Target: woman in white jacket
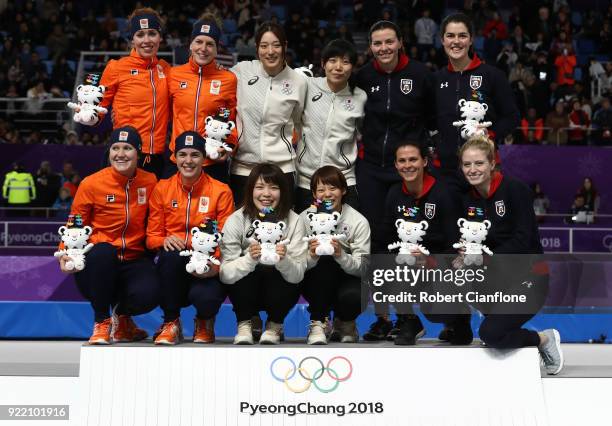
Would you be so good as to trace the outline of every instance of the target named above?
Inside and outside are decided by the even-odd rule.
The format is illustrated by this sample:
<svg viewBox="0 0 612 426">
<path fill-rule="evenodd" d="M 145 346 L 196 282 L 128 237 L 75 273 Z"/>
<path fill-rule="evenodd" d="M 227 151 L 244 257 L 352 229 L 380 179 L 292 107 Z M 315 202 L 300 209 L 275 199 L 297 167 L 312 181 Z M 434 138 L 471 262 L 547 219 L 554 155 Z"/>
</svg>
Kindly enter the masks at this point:
<svg viewBox="0 0 612 426">
<path fill-rule="evenodd" d="M 286 64 L 285 60 L 287 41 L 283 27 L 274 23 L 266 23 L 261 25 L 255 37 L 257 48 L 257 60 L 240 62 L 230 70 L 238 77 L 237 98 L 237 113 L 239 144 L 237 151 L 232 159 L 230 185 L 237 205 L 242 205 L 245 185 L 252 167 L 265 161 L 273 163 L 280 167 L 288 179 L 292 189 L 294 183 L 295 155 L 293 144 L 293 135 L 294 127 L 299 126 L 306 94 L 306 83 L 302 77 Z"/>
<path fill-rule="evenodd" d="M 229 285 L 229 296 L 234 308 L 238 323 L 238 331 L 233 344 L 253 344 L 252 318 L 258 314 L 260 307 L 266 311 L 268 318 L 265 332 L 261 335 L 260 344 L 279 344 L 284 318 L 297 301 L 299 296 L 298 284 L 302 281 L 306 267 L 306 242 L 302 241 L 305 234 L 305 228 L 299 216 L 291 210 L 291 188 L 281 169 L 274 164 L 264 163 L 254 167 L 247 180 L 245 192 L 250 196 L 245 198 L 244 206 L 231 214 L 225 223 L 220 246 L 223 260 L 220 269 L 220 278 L 222 282 Z M 273 241 L 277 242 L 272 255 L 261 242 L 263 233 L 261 223 L 254 222 L 275 222 L 265 229 L 278 233 Z M 261 263 L 271 257 L 276 257 L 277 262 L 272 265 Z"/>
<path fill-rule="evenodd" d="M 325 166 L 315 171 L 311 181 L 311 196 L 317 200 L 318 210 L 341 213 L 337 219 L 336 232 L 343 238 L 331 240 L 334 251 L 332 255 L 317 255 L 318 240 L 310 240 L 307 261 L 308 270 L 300 287 L 305 298 L 309 303 L 310 323 L 307 344 L 327 344 L 327 333 L 331 340 L 346 343 L 358 342 L 358 336 L 355 320 L 361 312 L 361 266 L 363 256 L 370 254 L 370 228 L 368 220 L 344 201 L 348 191 L 347 183 L 343 173 L 335 166 Z M 306 226 L 310 228 L 309 213 L 316 213 L 317 209 L 309 208 L 300 215 Z M 331 310 L 334 311 L 333 331 L 325 330 L 327 326 L 325 319 L 329 316 Z"/>
<path fill-rule="evenodd" d="M 342 171 L 349 185 L 343 201 L 358 210 L 358 201 L 355 176 L 355 165 L 358 150 L 355 138 L 358 126 L 364 115 L 364 106 L 367 100 L 367 95 L 363 90 L 350 84 L 349 79 L 357 60 L 357 54 L 353 45 L 345 40 L 338 39 L 332 41 L 323 49 L 321 63 L 327 77 L 313 78 L 304 77 L 308 85 L 308 92 L 302 118 L 302 131 L 297 150 L 298 189 L 296 191 L 296 211 L 302 211 L 311 203 L 312 197 L 310 186 L 311 178 L 316 170 L 326 165 L 333 165 Z"/>
</svg>

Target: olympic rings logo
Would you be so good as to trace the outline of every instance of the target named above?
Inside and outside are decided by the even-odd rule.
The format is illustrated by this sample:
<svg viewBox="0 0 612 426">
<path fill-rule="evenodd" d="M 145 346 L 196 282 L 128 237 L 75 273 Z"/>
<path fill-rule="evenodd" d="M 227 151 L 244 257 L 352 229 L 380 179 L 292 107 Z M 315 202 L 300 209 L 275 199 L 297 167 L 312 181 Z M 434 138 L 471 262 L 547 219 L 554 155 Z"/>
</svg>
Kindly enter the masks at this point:
<svg viewBox="0 0 612 426">
<path fill-rule="evenodd" d="M 302 393 L 308 391 L 313 386 L 322 393 L 329 393 L 336 390 L 341 383 L 346 381 L 353 375 L 353 367 L 351 362 L 344 356 L 334 356 L 325 364 L 319 358 L 312 356 L 305 357 L 296 365 L 293 359 L 286 356 L 279 356 L 272 361 L 270 365 L 270 372 L 273 378 L 278 381 L 284 383 L 286 388 L 293 393 Z M 331 379 L 335 383 L 327 388 L 320 384 L 325 373 Z M 287 361 L 281 364 L 290 364 L 286 371 L 278 373 L 281 361 Z M 344 370 L 348 370 L 341 378 L 337 371 L 341 367 L 341 363 L 345 363 Z M 318 363 L 318 368 L 314 369 L 314 373 L 310 374 L 313 370 L 312 365 L 308 364 Z M 304 381 L 304 385 L 298 386 L 294 382 Z M 296 377 L 296 373 L 300 375 L 302 380 Z M 336 368 L 332 369 L 332 363 Z"/>
</svg>

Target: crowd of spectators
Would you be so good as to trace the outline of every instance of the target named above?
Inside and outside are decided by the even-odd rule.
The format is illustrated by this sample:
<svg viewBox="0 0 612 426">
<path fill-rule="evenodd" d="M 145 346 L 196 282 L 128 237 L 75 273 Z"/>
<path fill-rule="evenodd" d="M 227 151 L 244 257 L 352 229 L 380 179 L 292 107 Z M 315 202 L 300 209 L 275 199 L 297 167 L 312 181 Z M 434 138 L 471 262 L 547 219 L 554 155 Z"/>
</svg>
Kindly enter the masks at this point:
<svg viewBox="0 0 612 426">
<path fill-rule="evenodd" d="M 254 32 L 267 19 L 284 23 L 289 43 L 288 63 L 293 66 L 314 64 L 315 74 L 321 75 L 320 56 L 322 47 L 335 37 L 358 43 L 360 52 L 358 67 L 369 59 L 364 36 L 370 24 L 380 19 L 389 19 L 398 23 L 403 32 L 405 48 L 409 55 L 424 62 L 433 70 L 446 66 L 446 60 L 439 43 L 439 23 L 450 10 L 462 9 L 473 17 L 475 24 L 474 50 L 481 59 L 500 68 L 508 75 L 523 119 L 522 126 L 507 141 L 514 143 L 551 144 L 585 144 L 612 145 L 610 131 L 612 116 L 608 99 L 612 85 L 612 33 L 612 4 L 607 1 L 593 0 L 573 3 L 571 9 L 566 0 L 534 0 L 527 6 L 521 1 L 464 0 L 448 1 L 418 0 L 403 2 L 388 0 L 320 0 L 304 1 L 224 0 L 211 1 L 203 8 L 199 3 L 159 0 L 152 4 L 166 19 L 166 30 L 160 51 L 174 51 L 176 59 L 185 60 L 192 21 L 204 11 L 215 13 L 225 30 L 219 53 L 235 53 L 239 60 L 252 57 L 255 51 Z M 0 45 L 0 97 L 29 97 L 25 110 L 31 113 L 39 112 L 46 99 L 70 96 L 75 82 L 75 68 L 81 51 L 128 51 L 126 15 L 140 2 L 105 2 L 98 0 L 83 2 L 51 0 L 6 2 L 0 16 L 2 41 Z M 9 121 L 0 123 L 0 141 L 9 143 L 30 142 L 93 144 L 104 142 L 99 136 L 85 134 L 71 139 L 67 128 L 56 136 L 46 137 L 17 135 Z M 107 58 L 100 56 L 101 70 Z"/>
</svg>

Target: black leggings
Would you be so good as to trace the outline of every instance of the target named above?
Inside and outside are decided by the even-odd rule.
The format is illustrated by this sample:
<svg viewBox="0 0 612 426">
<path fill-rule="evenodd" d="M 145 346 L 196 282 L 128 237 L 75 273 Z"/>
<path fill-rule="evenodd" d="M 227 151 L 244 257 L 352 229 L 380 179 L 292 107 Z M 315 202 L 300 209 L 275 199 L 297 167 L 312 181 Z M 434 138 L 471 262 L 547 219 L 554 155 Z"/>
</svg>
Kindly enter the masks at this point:
<svg viewBox="0 0 612 426">
<path fill-rule="evenodd" d="M 160 305 L 164 313 L 164 322 L 172 321 L 179 317 L 181 308 L 190 305 L 195 305 L 198 319 L 210 319 L 216 316 L 227 294 L 226 286 L 222 285 L 217 277 L 203 278 L 196 278 L 184 269 L 189 258 L 180 256 L 178 251 L 167 251 L 161 250 L 158 262 L 158 269 L 161 281 L 161 292 L 162 296 Z"/>
<path fill-rule="evenodd" d="M 97 243 L 86 255 L 86 265 L 85 269 L 75 274 L 75 281 L 80 292 L 91 304 L 94 311 L 95 321 L 100 322 L 110 317 L 110 306 L 117 304 L 117 314 L 138 315 L 146 313 L 154 309 L 159 303 L 160 284 L 153 262 L 146 257 L 135 260 L 120 262 L 117 257 L 117 249 L 109 243 Z"/>
<path fill-rule="evenodd" d="M 336 317 L 344 321 L 353 321 L 361 312 L 361 277 L 346 274 L 332 256 L 321 256 L 316 266 L 306 272 L 305 277 L 300 287 L 301 293 L 309 303 L 310 320 L 324 321 L 333 308 Z"/>
<path fill-rule="evenodd" d="M 532 275 L 531 280 L 535 285 L 533 292 L 520 286 L 516 286 L 510 289 L 517 293 L 526 292 L 529 297 L 533 297 L 534 304 L 529 306 L 533 308 L 531 313 L 512 314 L 508 313 L 494 313 L 499 311 L 494 305 L 474 304 L 475 308 L 489 313 L 484 314 L 485 318 L 481 324 L 478 333 L 482 341 L 492 348 L 503 349 L 512 349 L 530 346 L 538 346 L 540 342 L 539 334 L 535 331 L 525 329 L 521 327 L 537 314 L 537 310 L 543 306 L 548 292 L 549 275 Z M 426 318 L 432 322 L 441 323 L 452 326 L 456 324 L 469 324 L 471 314 L 431 314 L 425 313 Z M 500 307 L 506 311 L 508 307 Z"/>
<path fill-rule="evenodd" d="M 258 265 L 255 270 L 232 285 L 228 285 L 229 294 L 238 322 L 250 319 L 257 314 L 261 308 L 266 311 L 269 320 L 278 323 L 283 323 L 284 319 L 293 306 L 297 303 L 299 296 L 299 286 L 285 281 L 279 271 L 273 266 Z"/>
</svg>

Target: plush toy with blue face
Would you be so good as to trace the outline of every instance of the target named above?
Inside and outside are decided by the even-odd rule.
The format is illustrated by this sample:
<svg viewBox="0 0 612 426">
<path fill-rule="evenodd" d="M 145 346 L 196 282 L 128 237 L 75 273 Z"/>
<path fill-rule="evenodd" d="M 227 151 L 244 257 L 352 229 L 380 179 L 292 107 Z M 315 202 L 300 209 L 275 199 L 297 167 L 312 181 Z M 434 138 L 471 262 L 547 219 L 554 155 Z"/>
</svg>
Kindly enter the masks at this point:
<svg viewBox="0 0 612 426">
<path fill-rule="evenodd" d="M 189 260 L 186 266 L 187 273 L 206 274 L 210 269 L 209 263 L 220 265 L 220 261 L 212 255 L 217 247 L 223 234 L 217 230 L 217 221 L 207 220 L 206 222 L 197 227 L 193 227 L 190 232 L 191 236 L 191 242 L 192 250 L 185 250 L 180 252 L 180 256 L 190 256 Z"/>
<path fill-rule="evenodd" d="M 235 127 L 235 123 L 232 121 L 228 121 L 229 114 L 228 110 L 223 109 L 220 113 L 214 116 L 207 116 L 205 120 L 205 129 L 206 143 L 205 147 L 207 157 L 213 160 L 217 160 L 220 156 L 219 149 L 222 149 L 228 152 L 232 152 L 233 148 L 225 142 L 227 138 Z"/>
<path fill-rule="evenodd" d="M 93 126 L 99 122 L 99 114 L 101 113 L 105 114 L 109 111 L 106 108 L 98 106 L 102 99 L 106 89 L 105 86 L 99 86 L 92 84 L 86 84 L 84 85 L 78 85 L 76 90 L 77 96 L 77 103 L 70 102 L 67 104 L 68 108 L 74 110 L 73 120 L 78 123 L 89 126 Z"/>
<path fill-rule="evenodd" d="M 280 257 L 276 252 L 277 243 L 285 245 L 289 243 L 290 239 L 283 239 L 285 231 L 287 227 L 286 223 L 278 219 L 274 212 L 274 208 L 267 207 L 259 213 L 259 219 L 253 220 L 247 236 L 250 242 L 257 242 L 261 248 L 261 255 L 258 262 L 265 265 L 274 265 L 280 261 Z"/>
<path fill-rule="evenodd" d="M 329 200 L 322 201 L 316 199 L 314 203 L 311 207 L 316 208 L 316 212 L 311 212 L 307 213 L 311 235 L 303 238 L 304 241 L 309 241 L 315 240 L 319 243 L 315 250 L 316 255 L 320 256 L 325 255 L 334 255 L 334 248 L 332 244 L 332 240 L 341 240 L 346 238 L 346 234 L 340 234 L 336 233 L 337 224 L 341 214 L 333 209 L 333 203 Z"/>
<path fill-rule="evenodd" d="M 71 258 L 66 262 L 65 265 L 66 270 L 73 271 L 71 270 L 82 271 L 85 267 L 85 255 L 94 245 L 87 242 L 93 230 L 90 226 L 83 226 L 81 215 L 70 215 L 66 226 L 61 226 L 58 231 L 65 248 L 55 252 L 54 256 L 60 258 L 65 255 Z"/>
<path fill-rule="evenodd" d="M 479 266 L 483 264 L 483 252 L 491 256 L 493 253 L 487 246 L 483 244 L 487 237 L 488 232 L 492 223 L 488 220 L 483 220 L 484 214 L 481 208 L 471 206 L 468 210 L 468 216 L 469 220 L 462 218 L 458 219 L 457 223 L 459 227 L 461 235 L 461 241 L 452 245 L 456 249 L 465 248 L 465 256 L 463 262 L 465 266 L 474 265 Z"/>
</svg>

